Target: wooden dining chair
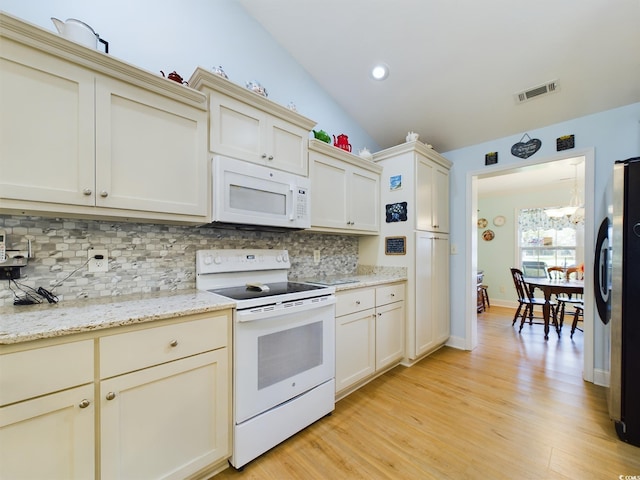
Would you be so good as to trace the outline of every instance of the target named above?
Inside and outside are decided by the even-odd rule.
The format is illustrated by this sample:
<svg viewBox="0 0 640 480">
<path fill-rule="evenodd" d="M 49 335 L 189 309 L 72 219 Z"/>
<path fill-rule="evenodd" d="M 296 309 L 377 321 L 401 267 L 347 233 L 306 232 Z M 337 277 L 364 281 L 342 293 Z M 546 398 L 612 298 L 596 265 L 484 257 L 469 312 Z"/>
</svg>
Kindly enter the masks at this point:
<svg viewBox="0 0 640 480">
<path fill-rule="evenodd" d="M 515 288 L 517 293 L 519 305 L 512 323 L 512 327 L 520 316 L 521 318 L 519 332 L 521 332 L 526 321 L 528 319 L 530 324 L 534 324 L 533 319 L 543 319 L 543 317 L 534 317 L 534 306 L 538 306 L 542 307 L 546 303 L 544 299 L 536 298 L 527 284 L 524 279 L 523 272 L 516 268 L 510 268 Z M 551 317 L 553 320 L 553 325 L 557 327 L 557 303 L 554 301 L 550 301 Z"/>
<path fill-rule="evenodd" d="M 556 296 L 556 302 L 558 303 L 557 312 L 557 329 L 560 334 L 563 325 L 567 305 L 571 305 L 575 306 L 583 304 L 583 299 L 581 294 L 560 294 Z M 550 278 L 559 281 L 569 281 L 573 277 L 577 277 L 578 273 L 578 269 L 575 267 L 564 268 L 559 266 L 552 266 L 547 269 Z M 572 336 L 574 330 L 572 327 Z"/>
<path fill-rule="evenodd" d="M 584 319 L 584 305 L 585 304 L 582 303 L 574 305 L 574 310 L 575 308 L 572 324 L 570 336 L 572 338 L 574 334 L 576 329 L 583 331 L 583 330 L 577 327 L 577 325 L 581 318 Z"/>
</svg>

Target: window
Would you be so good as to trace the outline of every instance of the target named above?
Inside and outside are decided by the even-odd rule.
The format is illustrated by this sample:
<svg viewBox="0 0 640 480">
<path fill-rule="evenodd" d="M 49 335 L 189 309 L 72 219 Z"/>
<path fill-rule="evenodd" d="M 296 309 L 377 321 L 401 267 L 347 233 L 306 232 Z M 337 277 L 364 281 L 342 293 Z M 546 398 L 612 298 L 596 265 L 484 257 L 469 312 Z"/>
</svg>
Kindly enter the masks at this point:
<svg viewBox="0 0 640 480">
<path fill-rule="evenodd" d="M 523 209 L 518 211 L 520 264 L 526 261 L 545 262 L 547 266 L 575 266 L 583 260 L 577 258 L 576 252 L 577 240 L 577 229 L 575 224 L 571 222 L 569 217 L 552 218 L 548 216 L 543 208 Z"/>
</svg>

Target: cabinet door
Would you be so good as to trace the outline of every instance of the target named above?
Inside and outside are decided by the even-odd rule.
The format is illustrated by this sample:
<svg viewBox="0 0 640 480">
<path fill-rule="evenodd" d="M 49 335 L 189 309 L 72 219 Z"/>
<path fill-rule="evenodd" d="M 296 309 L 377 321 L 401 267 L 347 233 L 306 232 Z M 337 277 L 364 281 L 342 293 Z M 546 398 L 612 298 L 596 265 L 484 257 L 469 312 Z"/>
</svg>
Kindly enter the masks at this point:
<svg viewBox="0 0 640 480">
<path fill-rule="evenodd" d="M 154 478 L 181 479 L 211 464 L 230 456 L 230 404 L 228 350 L 224 348 L 102 381 L 100 385 L 101 399 L 101 462 L 102 478 L 115 479 Z"/>
<path fill-rule="evenodd" d="M 449 170 L 439 166 L 435 168 L 434 175 L 434 194 L 433 198 L 434 212 L 434 223 L 438 232 L 449 233 Z"/>
<path fill-rule="evenodd" d="M 449 336 L 449 262 L 448 239 L 447 235 L 423 232 L 417 232 L 416 237 L 416 269 L 415 298 L 416 298 L 413 352 L 409 352 L 411 359 L 430 351 L 446 342 Z"/>
<path fill-rule="evenodd" d="M 94 191 L 94 77 L 92 73 L 65 61 L 15 43 L 3 37 L 0 64 L 0 153 L 0 197 L 7 199 L 82 205 L 93 205 L 95 200 Z"/>
<path fill-rule="evenodd" d="M 433 321 L 433 303 L 436 299 L 434 293 L 438 280 L 435 276 L 434 261 L 434 234 L 419 231 L 416 235 L 416 268 L 415 297 L 416 301 L 415 310 L 414 341 L 412 346 L 414 355 L 410 358 L 414 358 L 431 350 L 435 343 Z"/>
<path fill-rule="evenodd" d="M 405 319 L 404 302 L 400 301 L 382 306 L 376 308 L 376 371 L 399 361 L 404 355 L 404 323 Z"/>
<path fill-rule="evenodd" d="M 308 176 L 308 140 L 309 132 L 303 129 L 278 118 L 269 116 L 267 124 L 267 145 L 265 151 L 267 156 L 266 165 L 277 169 L 304 176 Z"/>
<path fill-rule="evenodd" d="M 207 216 L 208 171 L 206 146 L 207 124 L 206 112 L 135 86 L 106 77 L 98 77 L 96 85 L 96 204 L 103 207 L 200 216 Z"/>
<path fill-rule="evenodd" d="M 94 458 L 94 385 L 90 384 L 0 408 L 0 477 L 8 479 L 76 479 L 80 480 L 93 478 L 95 473 Z"/>
<path fill-rule="evenodd" d="M 417 196 L 416 213 L 416 228 L 419 230 L 445 232 L 449 232 L 449 174 L 447 169 L 439 166 L 423 158 L 419 158 L 417 162 L 416 181 Z"/>
<path fill-rule="evenodd" d="M 433 311 L 434 319 L 434 337 L 437 344 L 445 344 L 450 335 L 450 302 L 449 269 L 450 262 L 449 251 L 449 242 L 448 235 L 439 234 L 433 239 L 434 255 L 433 263 L 434 269 L 435 286 Z"/>
<path fill-rule="evenodd" d="M 336 318 L 336 391 L 339 392 L 374 373 L 376 361 L 375 354 L 375 318 L 374 309 L 370 309 Z"/>
<path fill-rule="evenodd" d="M 210 150 L 216 153 L 256 163 L 264 164 L 266 153 L 264 146 L 266 142 L 265 131 L 266 115 L 258 109 L 239 101 L 212 91 L 210 97 Z"/>
<path fill-rule="evenodd" d="M 324 227 L 340 229 L 348 229 L 349 213 L 347 209 L 348 187 L 348 171 L 344 163 L 325 156 L 314 153 L 311 156 L 311 222 L 312 226 Z"/>
<path fill-rule="evenodd" d="M 351 228 L 365 231 L 378 232 L 380 227 L 380 181 L 379 176 L 373 173 L 358 169 L 354 169 L 351 175 L 349 191 L 350 213 Z"/>
</svg>

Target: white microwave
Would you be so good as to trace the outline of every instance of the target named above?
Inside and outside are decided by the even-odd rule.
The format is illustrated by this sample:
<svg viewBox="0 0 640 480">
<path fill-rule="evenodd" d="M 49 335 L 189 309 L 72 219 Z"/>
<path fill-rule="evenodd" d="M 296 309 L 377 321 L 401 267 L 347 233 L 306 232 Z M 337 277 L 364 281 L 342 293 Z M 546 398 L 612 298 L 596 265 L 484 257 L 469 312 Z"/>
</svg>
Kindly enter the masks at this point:
<svg viewBox="0 0 640 480">
<path fill-rule="evenodd" d="M 263 166 L 222 156 L 215 156 L 212 161 L 212 174 L 213 178 L 212 189 L 212 226 L 221 226 L 248 225 L 281 228 L 301 229 L 310 228 L 310 183 L 308 178 Z"/>
</svg>

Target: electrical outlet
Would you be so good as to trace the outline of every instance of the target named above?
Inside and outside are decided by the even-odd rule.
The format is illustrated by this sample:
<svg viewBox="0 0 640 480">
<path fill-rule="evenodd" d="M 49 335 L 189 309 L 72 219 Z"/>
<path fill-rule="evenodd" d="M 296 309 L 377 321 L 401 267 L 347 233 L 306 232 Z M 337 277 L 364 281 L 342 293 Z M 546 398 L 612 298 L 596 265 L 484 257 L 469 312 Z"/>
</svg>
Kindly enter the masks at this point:
<svg viewBox="0 0 640 480">
<path fill-rule="evenodd" d="M 458 253 L 457 244 L 453 243 L 451 243 L 450 246 L 450 254 L 453 255 L 457 255 Z"/>
<path fill-rule="evenodd" d="M 88 252 L 88 271 L 91 273 L 104 272 L 108 272 L 108 251 L 99 249 L 89 249 Z"/>
<path fill-rule="evenodd" d="M 314 262 L 315 264 L 319 264 L 320 262 L 320 250 L 314 250 Z"/>
</svg>

